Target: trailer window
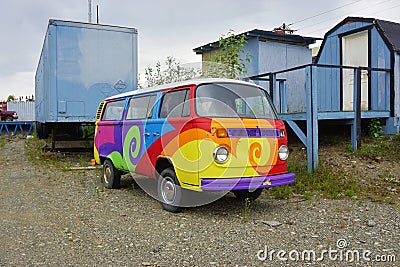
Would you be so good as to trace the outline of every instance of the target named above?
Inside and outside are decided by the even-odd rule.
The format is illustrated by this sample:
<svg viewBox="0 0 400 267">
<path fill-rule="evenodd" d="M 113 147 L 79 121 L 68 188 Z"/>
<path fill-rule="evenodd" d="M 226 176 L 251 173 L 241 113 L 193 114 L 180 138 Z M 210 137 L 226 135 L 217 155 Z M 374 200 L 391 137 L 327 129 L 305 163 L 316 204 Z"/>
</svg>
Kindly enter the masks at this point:
<svg viewBox="0 0 400 267">
<path fill-rule="evenodd" d="M 127 114 L 126 119 L 127 120 L 143 119 L 152 117 L 152 112 L 156 97 L 157 96 L 153 95 L 151 96 L 147 96 L 143 97 L 133 98 L 130 100 Z"/>
<path fill-rule="evenodd" d="M 108 121 L 121 120 L 124 107 L 125 103 L 125 100 L 118 100 L 120 101 L 108 102 L 106 105 L 102 119 L 104 121 Z"/>
</svg>

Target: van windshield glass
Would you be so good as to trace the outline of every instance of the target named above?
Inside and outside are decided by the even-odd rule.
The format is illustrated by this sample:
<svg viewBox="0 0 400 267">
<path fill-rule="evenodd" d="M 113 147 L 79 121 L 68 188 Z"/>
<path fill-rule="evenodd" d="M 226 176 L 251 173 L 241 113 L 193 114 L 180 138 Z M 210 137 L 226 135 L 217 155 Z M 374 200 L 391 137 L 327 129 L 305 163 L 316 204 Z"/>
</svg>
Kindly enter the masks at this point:
<svg viewBox="0 0 400 267">
<path fill-rule="evenodd" d="M 230 117 L 253 118 L 258 118 L 277 119 L 276 113 L 268 96 L 267 92 L 257 87 L 249 85 L 230 83 L 214 83 L 212 84 L 207 84 L 199 85 L 196 91 L 195 103 L 197 115 L 204 117 Z"/>
</svg>

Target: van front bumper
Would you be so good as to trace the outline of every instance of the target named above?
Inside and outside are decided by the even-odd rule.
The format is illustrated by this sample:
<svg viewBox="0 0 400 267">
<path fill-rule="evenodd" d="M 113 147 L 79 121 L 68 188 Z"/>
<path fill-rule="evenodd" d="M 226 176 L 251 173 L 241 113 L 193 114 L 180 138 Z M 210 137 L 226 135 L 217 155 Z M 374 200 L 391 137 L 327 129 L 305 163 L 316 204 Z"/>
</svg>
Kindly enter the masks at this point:
<svg viewBox="0 0 400 267">
<path fill-rule="evenodd" d="M 212 191 L 223 190 L 249 190 L 261 188 L 267 188 L 295 183 L 294 182 L 295 173 L 286 173 L 284 174 L 275 175 L 269 176 L 263 176 L 240 178 L 210 178 L 201 180 L 201 186 L 202 190 Z"/>
</svg>

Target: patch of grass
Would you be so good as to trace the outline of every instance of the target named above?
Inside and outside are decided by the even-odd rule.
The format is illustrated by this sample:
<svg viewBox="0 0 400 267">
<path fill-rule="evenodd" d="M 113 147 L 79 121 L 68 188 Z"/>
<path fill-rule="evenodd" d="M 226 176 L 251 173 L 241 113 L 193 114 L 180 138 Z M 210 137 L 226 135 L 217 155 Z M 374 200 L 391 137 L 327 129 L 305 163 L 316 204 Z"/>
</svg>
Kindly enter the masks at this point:
<svg viewBox="0 0 400 267">
<path fill-rule="evenodd" d="M 46 140 L 40 139 L 35 136 L 32 137 L 34 138 L 30 138 L 25 140 L 25 144 L 24 153 L 26 158 L 34 164 L 38 164 L 42 165 L 48 163 L 46 164 L 54 165 L 58 167 L 59 167 L 62 171 L 65 164 L 62 164 L 62 155 L 58 153 L 46 151 L 44 151 L 44 147 L 46 146 Z"/>
<path fill-rule="evenodd" d="M 400 162 L 400 134 L 390 136 L 383 136 L 380 139 L 367 137 L 362 143 L 361 149 L 354 152 L 351 149 L 351 145 L 329 148 L 330 149 L 338 149 L 337 160 L 335 155 L 328 154 L 320 157 L 319 165 L 314 173 L 308 173 L 306 157 L 305 152 L 293 153 L 288 161 L 288 171 L 296 174 L 295 183 L 285 187 L 277 187 L 272 189 L 272 196 L 276 198 L 288 198 L 292 195 L 300 195 L 304 199 L 311 199 L 313 196 L 331 199 L 338 199 L 351 198 L 355 200 L 369 199 L 374 202 L 394 204 L 398 203 L 398 198 L 397 191 L 400 184 L 400 179 L 395 169 L 381 169 L 375 164 L 384 161 Z M 358 166 L 349 164 L 354 158 L 356 162 L 368 160 L 370 165 L 373 161 L 377 168 L 374 172 L 376 178 L 359 176 L 358 172 L 352 169 Z"/>
<path fill-rule="evenodd" d="M 274 198 L 279 199 L 288 199 L 292 193 L 292 187 L 287 185 L 282 186 L 274 187 L 270 189 L 272 194 Z"/>
<path fill-rule="evenodd" d="M 0 137 L 0 149 L 4 149 L 5 147 L 5 143 L 6 143 L 5 139 L 1 136 Z"/>
<path fill-rule="evenodd" d="M 242 217 L 244 222 L 247 222 L 249 218 L 250 212 L 251 199 L 249 198 L 245 198 L 243 201 L 242 213 Z"/>
<path fill-rule="evenodd" d="M 26 139 L 25 141 L 25 145 L 24 152 L 27 159 L 32 162 L 35 162 L 39 160 L 43 159 L 44 155 L 43 148 L 46 144 L 45 140 L 41 140 L 39 139 L 35 136 L 33 136 L 33 138 Z"/>
<path fill-rule="evenodd" d="M 94 146 L 94 142 L 95 128 L 95 126 L 90 125 L 92 126 L 84 126 L 83 129 L 83 137 L 82 137 L 85 141 L 85 143 L 86 147 L 91 148 L 95 147 Z"/>
<path fill-rule="evenodd" d="M 303 199 L 308 200 L 312 198 L 314 194 L 311 192 L 307 191 L 303 193 L 302 198 Z"/>
<path fill-rule="evenodd" d="M 344 195 L 348 197 L 352 197 L 356 195 L 354 190 L 350 189 L 346 189 L 348 190 L 345 190 Z"/>
<path fill-rule="evenodd" d="M 392 136 L 384 136 L 380 139 L 372 138 L 365 138 L 362 142 L 361 148 L 354 152 L 356 156 L 362 158 L 367 159 L 374 160 L 379 157 L 384 159 L 396 161 L 400 161 L 400 134 Z"/>
<path fill-rule="evenodd" d="M 340 199 L 356 195 L 360 188 L 355 178 L 349 174 L 344 174 L 336 169 L 337 167 L 330 165 L 322 160 L 320 160 L 319 166 L 314 173 L 308 173 L 306 160 L 302 160 L 294 159 L 289 162 L 288 167 L 288 171 L 296 174 L 295 183 L 289 186 L 282 186 L 274 188 L 272 193 L 275 198 L 288 198 L 293 193 L 302 195 L 302 199 L 309 199 L 314 195 L 319 195 L 325 198 L 334 199 Z"/>
</svg>

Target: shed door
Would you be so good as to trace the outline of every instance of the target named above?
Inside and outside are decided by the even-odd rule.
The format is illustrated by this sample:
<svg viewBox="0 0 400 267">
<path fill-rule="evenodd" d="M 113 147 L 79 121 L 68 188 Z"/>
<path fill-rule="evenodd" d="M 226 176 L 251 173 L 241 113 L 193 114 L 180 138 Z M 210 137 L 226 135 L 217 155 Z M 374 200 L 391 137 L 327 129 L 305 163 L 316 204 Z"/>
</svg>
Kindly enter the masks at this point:
<svg viewBox="0 0 400 267">
<path fill-rule="evenodd" d="M 369 67 L 368 56 L 368 30 L 342 37 L 342 59 L 343 65 L 348 66 L 360 67 L 359 66 L 365 67 Z M 343 104 L 343 110 L 353 110 L 353 103 L 354 81 L 354 71 L 351 69 L 343 69 Z M 368 110 L 368 70 L 362 70 L 361 77 L 361 110 Z"/>
</svg>

